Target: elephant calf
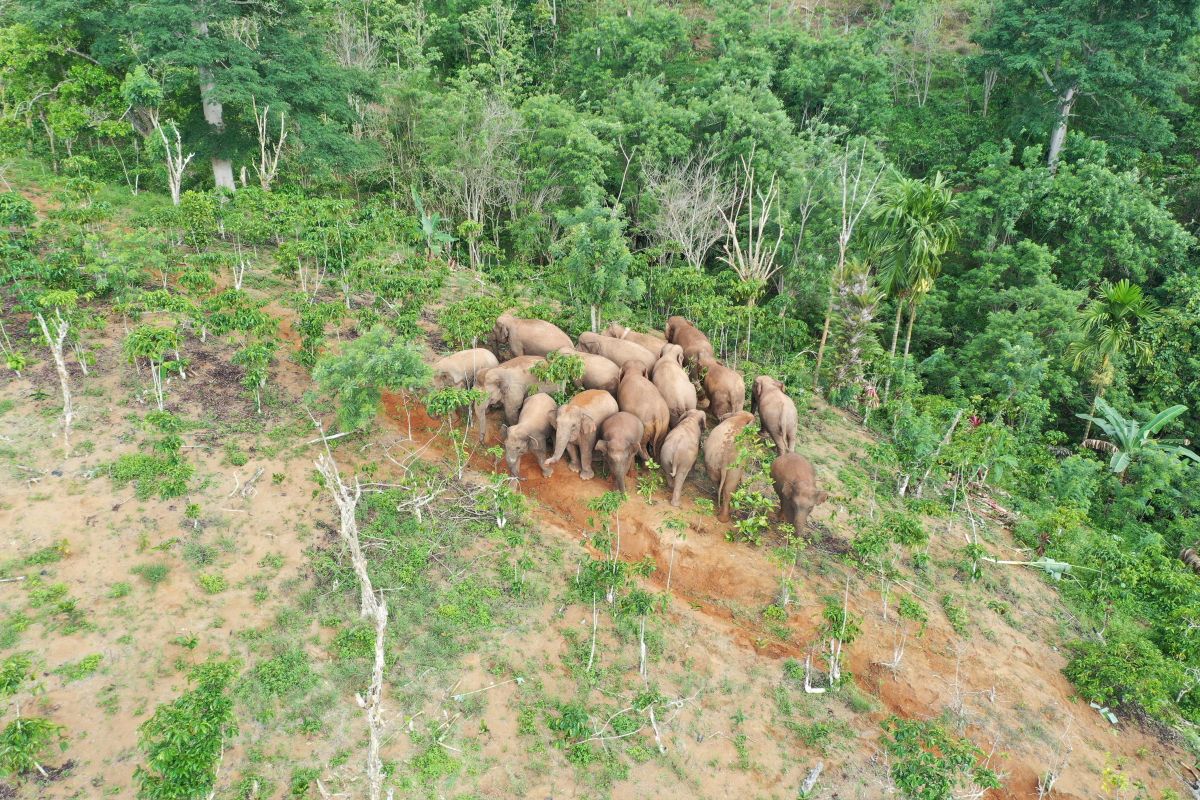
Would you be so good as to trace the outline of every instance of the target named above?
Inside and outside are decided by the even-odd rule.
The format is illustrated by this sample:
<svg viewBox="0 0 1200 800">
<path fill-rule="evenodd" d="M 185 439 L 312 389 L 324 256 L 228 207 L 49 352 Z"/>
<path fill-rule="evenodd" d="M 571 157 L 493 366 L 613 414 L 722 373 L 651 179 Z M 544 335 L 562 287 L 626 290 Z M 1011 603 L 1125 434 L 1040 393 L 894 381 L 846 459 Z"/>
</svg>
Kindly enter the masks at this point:
<svg viewBox="0 0 1200 800">
<path fill-rule="evenodd" d="M 616 489 L 621 492 L 626 492 L 626 477 L 631 467 L 636 471 L 636 457 L 642 449 L 644 430 L 643 422 L 631 413 L 621 411 L 610 416 L 601 423 L 599 430 L 599 438 L 594 449 L 603 455 L 610 474 L 614 481 Z"/>
<path fill-rule="evenodd" d="M 525 400 L 521 408 L 518 422 L 514 425 L 502 427 L 506 463 L 512 476 L 520 479 L 520 463 L 525 453 L 534 452 L 544 477 L 549 477 L 552 473 L 552 469 L 544 465 L 544 461 L 549 452 L 549 442 L 553 435 L 557 404 L 549 394 L 537 393 Z"/>
<path fill-rule="evenodd" d="M 796 453 L 787 453 L 776 458 L 771 467 L 771 475 L 781 506 L 781 514 L 783 521 L 791 524 L 798 535 L 805 529 L 810 514 L 814 507 L 826 501 L 829 496 L 827 492 L 817 489 L 814 469 L 811 463 Z"/>
<path fill-rule="evenodd" d="M 474 386 L 480 372 L 498 366 L 498 360 L 492 352 L 483 348 L 475 348 L 458 352 L 440 359 L 432 367 L 433 374 L 432 387 L 437 390 L 449 388 L 470 389 Z"/>
<path fill-rule="evenodd" d="M 698 407 L 696 390 L 682 364 L 684 359 L 682 349 L 677 345 L 665 343 L 658 361 L 654 364 L 651 374 L 652 383 L 658 390 L 667 404 L 670 416 L 670 425 L 675 426 L 685 413 Z"/>
<path fill-rule="evenodd" d="M 475 403 L 474 412 L 479 430 L 479 442 L 486 441 L 488 423 L 486 413 L 488 408 L 497 405 L 503 405 L 505 422 L 511 425 L 517 423 L 522 405 L 531 393 L 556 391 L 558 385 L 541 383 L 530 371 L 531 367 L 544 361 L 540 356 L 523 356 L 506 361 L 496 367 L 479 371 L 477 387 L 484 395 Z"/>
<path fill-rule="evenodd" d="M 693 409 L 685 413 L 664 440 L 659 459 L 664 474 L 671 489 L 671 497 L 670 504 L 674 507 L 679 507 L 682 490 L 687 478 L 697 459 L 700 449 L 701 434 L 707 424 L 705 412 Z"/>
<path fill-rule="evenodd" d="M 769 376 L 760 376 L 755 379 L 752 389 L 751 409 L 758 412 L 764 428 L 775 443 L 779 456 L 793 452 L 795 448 L 798 415 L 795 403 L 787 393 L 784 383 Z"/>
</svg>

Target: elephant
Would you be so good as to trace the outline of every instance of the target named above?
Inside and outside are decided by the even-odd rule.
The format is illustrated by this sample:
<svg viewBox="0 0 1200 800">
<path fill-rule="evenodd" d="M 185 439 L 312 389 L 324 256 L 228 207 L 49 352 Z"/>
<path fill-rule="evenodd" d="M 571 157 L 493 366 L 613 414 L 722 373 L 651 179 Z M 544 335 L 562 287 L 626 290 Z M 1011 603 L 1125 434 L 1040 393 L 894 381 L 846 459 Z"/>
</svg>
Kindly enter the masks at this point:
<svg viewBox="0 0 1200 800">
<path fill-rule="evenodd" d="M 730 499 L 744 478 L 744 470 L 740 467 L 735 466 L 737 455 L 736 437 L 745 427 L 754 422 L 754 415 L 748 412 L 740 411 L 730 416 L 713 428 L 704 445 L 704 455 L 706 470 L 710 480 L 717 484 L 718 519 L 723 522 L 728 522 L 730 517 Z"/>
<path fill-rule="evenodd" d="M 631 361 L 639 361 L 648 368 L 657 360 L 650 351 L 640 345 L 633 342 L 589 332 L 585 332 L 579 338 L 577 349 L 582 352 L 586 352 L 602 356 L 623 367 Z"/>
<path fill-rule="evenodd" d="M 826 501 L 829 497 L 828 492 L 817 489 L 814 468 L 808 460 L 796 453 L 786 453 L 776 458 L 771 467 L 771 475 L 781 506 L 781 516 L 784 521 L 791 524 L 798 535 L 805 529 L 810 514 L 814 507 Z"/>
<path fill-rule="evenodd" d="M 620 410 L 635 414 L 645 425 L 643 446 L 640 453 L 644 459 L 648 459 L 651 451 L 656 458 L 669 429 L 670 423 L 670 413 L 667 403 L 656 387 L 646 376 L 646 368 L 641 362 L 633 361 L 623 366 L 621 372 L 621 379 L 617 393 L 617 400 Z"/>
<path fill-rule="evenodd" d="M 620 367 L 604 356 L 578 351 L 571 347 L 562 347 L 557 351 L 561 353 L 578 356 L 582 359 L 584 366 L 584 374 L 582 378 L 582 384 L 585 389 L 600 389 L 608 391 L 615 396 L 619 380 Z"/>
<path fill-rule="evenodd" d="M 498 366 L 498 360 L 492 352 L 483 348 L 475 348 L 458 352 L 440 359 L 433 366 L 432 386 L 436 390 L 450 388 L 469 389 L 474 386 L 481 371 Z"/>
<path fill-rule="evenodd" d="M 503 406 L 506 423 L 511 425 L 517 423 L 522 405 L 531 392 L 552 392 L 558 389 L 557 384 L 540 382 L 530 373 L 530 368 L 545 360 L 538 356 L 521 356 L 502 363 L 496 367 L 481 371 L 478 376 L 476 388 L 483 392 L 484 396 L 476 402 L 474 409 L 481 442 L 485 441 L 487 434 L 487 408 L 498 404 Z"/>
<path fill-rule="evenodd" d="M 507 344 L 514 357 L 527 356 L 543 356 L 552 351 L 571 344 L 571 338 L 554 324 L 538 319 L 522 319 L 506 313 L 497 318 L 492 334 L 495 352 L 499 354 L 501 346 Z"/>
<path fill-rule="evenodd" d="M 592 467 L 593 452 L 600 425 L 608 418 L 618 412 L 617 402 L 610 393 L 602 390 L 585 390 L 557 409 L 555 421 L 556 432 L 554 453 L 542 462 L 543 467 L 550 467 L 562 458 L 565 451 L 568 455 L 570 468 L 580 473 L 581 479 L 588 480 L 595 476 Z"/>
<path fill-rule="evenodd" d="M 545 393 L 537 393 L 527 398 L 521 408 L 518 422 L 514 425 L 504 425 L 501 430 L 504 443 L 505 457 L 511 475 L 520 481 L 520 463 L 526 452 L 534 452 L 544 477 L 549 477 L 553 471 L 542 463 L 550 451 L 549 441 L 553 434 L 557 405 L 552 397 Z"/>
<path fill-rule="evenodd" d="M 684 354 L 685 362 L 689 364 L 695 364 L 704 357 L 714 358 L 714 350 L 707 336 L 689 321 L 679 316 L 673 316 L 668 319 L 665 331 L 666 337 L 669 342 L 680 346 Z"/>
<path fill-rule="evenodd" d="M 659 458 L 663 472 L 671 489 L 671 497 L 670 504 L 674 507 L 679 507 L 682 490 L 688 476 L 699 454 L 701 434 L 706 426 L 706 417 L 705 412 L 693 409 L 685 413 L 664 440 Z"/>
<path fill-rule="evenodd" d="M 671 427 L 675 426 L 686 412 L 697 408 L 697 392 L 687 372 L 683 368 L 683 350 L 677 345 L 665 343 L 661 354 L 651 371 L 651 380 L 666 402 L 669 410 L 669 420 Z"/>
<path fill-rule="evenodd" d="M 702 357 L 698 364 L 702 377 L 702 384 L 709 403 L 708 410 L 718 421 L 722 421 L 734 414 L 743 411 L 745 403 L 745 384 L 742 375 L 736 371 L 720 364 L 716 359 L 709 357 Z"/>
<path fill-rule="evenodd" d="M 636 471 L 636 456 L 641 452 L 644 435 L 644 426 L 641 420 L 631 413 L 621 411 L 606 418 L 599 428 L 599 439 L 596 443 L 595 450 L 602 453 L 617 491 L 626 492 L 626 477 L 631 467 Z"/>
<path fill-rule="evenodd" d="M 752 386 L 751 401 L 751 410 L 758 413 L 763 426 L 774 442 L 779 455 L 793 452 L 795 448 L 798 414 L 795 403 L 787 393 L 785 383 L 766 375 L 756 378 Z"/>
<path fill-rule="evenodd" d="M 603 333 L 608 336 L 633 342 L 640 345 L 648 350 L 655 359 L 661 355 L 661 350 L 667 343 L 664 339 L 649 333 L 643 333 L 635 331 L 629 327 L 614 323 L 609 326 Z"/>
</svg>

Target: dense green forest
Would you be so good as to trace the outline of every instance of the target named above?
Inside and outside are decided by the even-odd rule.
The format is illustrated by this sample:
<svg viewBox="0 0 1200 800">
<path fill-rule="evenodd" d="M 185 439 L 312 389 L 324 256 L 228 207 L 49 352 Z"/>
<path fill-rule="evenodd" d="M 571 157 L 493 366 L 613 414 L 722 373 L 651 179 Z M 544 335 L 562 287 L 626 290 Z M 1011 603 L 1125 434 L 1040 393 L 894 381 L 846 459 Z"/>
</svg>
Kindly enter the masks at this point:
<svg viewBox="0 0 1200 800">
<path fill-rule="evenodd" d="M 129 359 L 147 364 L 161 411 L 163 363 L 180 364 L 184 339 L 218 335 L 236 341 L 246 387 L 261 403 L 281 354 L 275 320 L 241 288 L 249 264 L 292 284 L 285 300 L 301 342 L 294 359 L 336 385 L 329 332 L 349 325 L 381 350 L 423 336 L 422 321 L 437 321 L 448 348 L 472 347 L 505 309 L 552 321 L 573 333 L 619 323 L 655 329 L 672 313 L 690 318 L 743 374 L 780 377 L 798 398 L 818 397 L 850 413 L 878 438 L 877 457 L 892 469 L 886 490 L 919 513 L 947 513 L 970 488 L 987 485 L 1031 561 L 1038 560 L 1088 634 L 1071 642 L 1067 675 L 1087 701 L 1142 710 L 1200 746 L 1200 558 L 1179 556 L 1200 541 L 1200 468 L 1187 440 L 1200 429 L 1200 274 L 1196 236 L 1200 199 L 1200 3 L 1168 0 L 898 0 L 894 2 L 475 0 L 16 0 L 0 5 L 0 250 L 7 369 L 56 356 L 88 365 L 88 345 L 109 315 L 167 315 L 176 326 L 133 325 L 124 346 Z M 54 209 L 45 214 L 20 192 L 33 163 L 58 177 Z M 433 309 L 428 299 L 465 272 L 478 276 L 471 295 Z M 349 429 L 368 423 L 373 414 L 350 408 L 340 419 Z M 135 224 L 110 225 L 116 206 L 135 209 Z"/>
</svg>

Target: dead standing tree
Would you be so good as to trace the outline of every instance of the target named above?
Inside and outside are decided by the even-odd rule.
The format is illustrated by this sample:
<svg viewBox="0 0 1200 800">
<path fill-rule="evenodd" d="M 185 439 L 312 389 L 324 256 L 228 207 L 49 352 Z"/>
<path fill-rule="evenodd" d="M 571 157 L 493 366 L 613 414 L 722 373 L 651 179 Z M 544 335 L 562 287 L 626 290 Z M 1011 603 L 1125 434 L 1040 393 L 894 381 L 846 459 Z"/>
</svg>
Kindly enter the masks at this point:
<svg viewBox="0 0 1200 800">
<path fill-rule="evenodd" d="M 287 137 L 286 116 L 284 112 L 279 112 L 279 133 L 273 139 L 270 132 L 268 116 L 270 105 L 266 105 L 260 112 L 252 96 L 252 111 L 255 118 L 260 151 L 258 164 L 253 165 L 261 187 L 264 191 L 270 191 L 278 173 L 280 160 Z"/>
<path fill-rule="evenodd" d="M 163 143 L 169 189 L 173 204 L 177 206 L 181 203 L 181 190 L 183 176 L 188 166 L 194 157 L 194 153 L 183 154 L 181 138 L 177 125 L 173 122 L 169 123 L 174 135 L 174 143 L 170 141 L 163 126 L 155 118 L 155 127 Z"/>
<path fill-rule="evenodd" d="M 64 446 L 67 455 L 70 456 L 70 430 L 74 415 L 68 372 L 65 359 L 64 350 L 70 327 L 69 321 L 56 307 L 54 315 L 48 323 L 42 311 L 37 312 L 36 318 L 47 344 L 51 351 L 60 383 L 63 396 L 63 424 Z"/>
<path fill-rule="evenodd" d="M 379 612 L 379 602 L 374 592 L 360 544 L 356 513 L 358 503 L 362 494 L 362 487 L 356 475 L 352 487 L 345 483 L 332 456 L 322 429 L 322 437 L 326 450 L 315 462 L 316 469 L 322 475 L 340 513 L 340 537 L 349 550 L 353 567 L 360 586 L 360 615 L 364 617 L 376 617 Z"/>
<path fill-rule="evenodd" d="M 365 711 L 369 732 L 369 740 L 367 762 L 367 774 L 370 800 L 380 800 L 385 776 L 380 750 L 384 725 L 382 717 L 382 691 L 386 659 L 385 654 L 386 628 L 388 617 L 388 607 L 382 596 L 377 602 L 374 613 L 375 621 L 375 639 L 374 664 L 371 683 L 366 698 L 356 694 L 356 699 L 360 707 Z M 389 789 L 388 797 L 392 798 L 392 793 Z"/>
<path fill-rule="evenodd" d="M 665 167 L 647 166 L 643 172 L 646 188 L 655 199 L 658 209 L 651 222 L 654 241 L 665 249 L 678 251 L 692 268 L 701 270 L 708 254 L 726 233 L 725 210 L 733 205 L 731 186 L 714 165 L 712 152 L 695 153 L 686 160 L 673 162 Z"/>
<path fill-rule="evenodd" d="M 743 282 L 765 285 L 781 266 L 775 261 L 783 239 L 783 227 L 779 219 L 779 189 L 777 176 L 773 174 L 765 192 L 756 182 L 756 172 L 751 162 L 753 156 L 752 152 L 750 158 L 740 158 L 741 172 L 733 184 L 733 201 L 728 208 L 720 207 L 720 213 L 725 225 L 724 255 L 720 258 L 732 268 Z M 744 210 L 746 219 L 746 234 L 744 239 L 739 236 L 740 221 Z M 747 304 L 754 305 L 755 294 L 751 294 Z M 776 229 L 773 236 L 769 229 L 773 222 Z"/>
<path fill-rule="evenodd" d="M 844 151 L 837 163 L 838 181 L 841 202 L 840 227 L 838 238 L 838 260 L 833 274 L 838 275 L 844 272 L 850 242 L 857 224 L 873 200 L 884 171 L 884 165 L 880 164 L 874 176 L 867 185 L 866 164 L 867 142 L 860 139 L 857 157 L 851 152 L 852 144 L 848 140 Z M 827 343 L 836 297 L 832 285 L 813 374 L 813 390 L 818 387 L 821 368 Z M 851 166 L 856 159 L 857 165 Z"/>
</svg>

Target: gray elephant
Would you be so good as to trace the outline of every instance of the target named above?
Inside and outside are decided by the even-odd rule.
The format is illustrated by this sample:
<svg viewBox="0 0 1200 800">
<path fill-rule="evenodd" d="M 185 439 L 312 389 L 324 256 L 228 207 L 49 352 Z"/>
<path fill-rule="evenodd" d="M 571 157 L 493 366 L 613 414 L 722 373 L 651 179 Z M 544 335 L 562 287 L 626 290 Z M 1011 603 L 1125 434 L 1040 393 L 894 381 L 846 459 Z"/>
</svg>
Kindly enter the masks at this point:
<svg viewBox="0 0 1200 800">
<path fill-rule="evenodd" d="M 602 390 L 584 390 L 558 409 L 555 420 L 555 452 L 541 463 L 546 467 L 551 467 L 567 453 L 571 470 L 578 472 L 583 480 L 591 479 L 594 475 L 592 467 L 593 452 L 599 432 L 599 426 L 609 417 L 618 412 L 617 402 L 610 393 Z"/>
<path fill-rule="evenodd" d="M 483 348 L 475 348 L 458 352 L 442 358 L 433 365 L 432 387 L 437 390 L 449 388 L 470 389 L 476 384 L 478 372 L 498 366 L 498 360 L 492 352 Z"/>
<path fill-rule="evenodd" d="M 685 413 L 664 440 L 659 459 L 666 481 L 671 490 L 670 504 L 675 507 L 679 506 L 683 487 L 697 459 L 700 449 L 701 434 L 707 424 L 705 412 L 693 409 Z"/>
<path fill-rule="evenodd" d="M 682 347 L 686 364 L 695 364 L 703 357 L 714 358 L 714 350 L 707 336 L 689 321 L 681 316 L 673 316 L 668 319 L 665 331 L 667 341 Z"/>
<path fill-rule="evenodd" d="M 660 357 L 662 348 L 669 343 L 664 339 L 651 333 L 644 333 L 636 331 L 626 326 L 615 323 L 609 326 L 603 333 L 608 336 L 633 342 L 645 348 L 656 358 Z"/>
<path fill-rule="evenodd" d="M 549 477 L 553 471 L 543 463 L 550 450 L 549 443 L 553 436 L 557 405 L 551 395 L 544 393 L 537 393 L 527 398 L 521 408 L 518 422 L 514 425 L 503 425 L 500 431 L 504 442 L 505 458 L 511 475 L 520 479 L 520 463 L 524 455 L 529 452 L 534 453 L 544 477 Z"/>
<path fill-rule="evenodd" d="M 730 517 L 730 502 L 732 496 L 744 478 L 744 469 L 735 465 L 737 458 L 736 438 L 746 426 L 754 422 L 754 415 L 748 412 L 741 411 L 730 416 L 714 428 L 704 444 L 705 467 L 710 480 L 717 484 L 718 519 L 726 523 Z"/>
<path fill-rule="evenodd" d="M 601 389 L 610 392 L 615 396 L 619 380 L 620 367 L 603 356 L 577 350 L 572 347 L 564 347 L 557 351 L 561 353 L 580 357 L 584 365 L 584 374 L 581 380 L 584 389 Z"/>
<path fill-rule="evenodd" d="M 810 514 L 814 507 L 826 501 L 829 497 L 828 492 L 817 489 L 814 469 L 811 463 L 796 453 L 787 453 L 776 458 L 771 467 L 771 474 L 776 492 L 781 506 L 781 516 L 784 522 L 790 523 L 798 534 L 804 531 Z"/>
<path fill-rule="evenodd" d="M 621 367 L 632 361 L 637 361 L 649 368 L 656 360 L 652 353 L 644 347 L 633 342 L 589 332 L 585 332 L 580 336 L 577 346 L 578 351 L 604 356 Z"/>
<path fill-rule="evenodd" d="M 642 421 L 644 426 L 644 445 L 641 455 L 645 460 L 648 452 L 657 458 L 662 443 L 670 428 L 670 412 L 666 402 L 655 386 L 646 376 L 646 367 L 639 361 L 630 361 L 621 369 L 621 379 L 617 393 L 617 400 L 620 410 L 634 414 Z"/>
<path fill-rule="evenodd" d="M 756 378 L 752 386 L 751 401 L 751 411 L 757 411 L 764 428 L 775 443 L 779 455 L 790 453 L 795 449 L 798 415 L 795 403 L 787 393 L 785 384 L 775 378 L 763 375 Z"/>
<path fill-rule="evenodd" d="M 479 441 L 485 441 L 487 434 L 487 409 L 496 405 L 503 406 L 505 422 L 511 425 L 518 421 L 521 408 L 527 397 L 534 392 L 551 392 L 557 390 L 557 385 L 550 383 L 541 383 L 532 375 L 530 368 L 545 360 L 537 356 L 522 356 L 504 362 L 497 366 L 480 372 L 476 388 L 483 392 L 483 397 L 474 405 L 474 412 L 479 430 Z"/>
<path fill-rule="evenodd" d="M 718 421 L 722 421 L 732 415 L 743 411 L 745 404 L 745 383 L 741 374 L 719 363 L 716 359 L 705 356 L 700 359 L 698 363 L 705 395 L 708 399 L 708 410 Z"/>
<path fill-rule="evenodd" d="M 683 351 L 678 345 L 665 344 L 659 358 L 655 363 L 651 372 L 651 379 L 668 406 L 670 426 L 674 427 L 686 412 L 697 408 L 697 395 L 695 387 L 683 366 Z"/>
<path fill-rule="evenodd" d="M 632 414 L 622 411 L 606 418 L 599 428 L 599 438 L 595 446 L 595 451 L 602 454 L 617 491 L 626 492 L 626 476 L 632 467 L 636 475 L 636 456 L 641 452 L 644 435 L 644 426 L 641 420 Z"/>
<path fill-rule="evenodd" d="M 498 317 L 493 328 L 492 337 L 495 352 L 499 355 L 501 347 L 507 345 L 514 357 L 527 356 L 541 356 L 565 346 L 571 347 L 571 338 L 554 324 L 538 319 L 522 319 L 506 313 Z"/>
</svg>

